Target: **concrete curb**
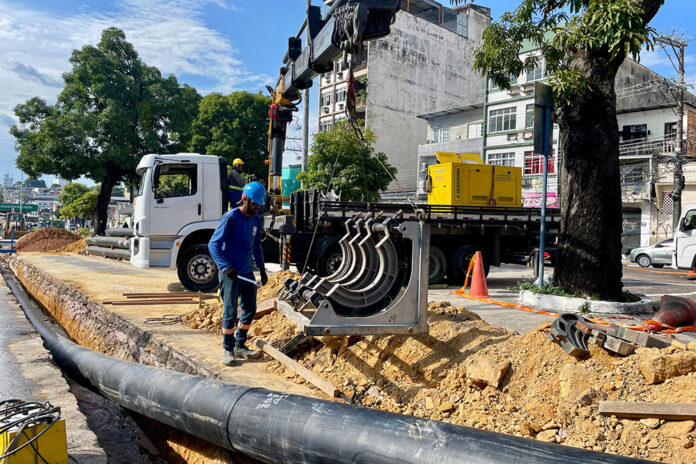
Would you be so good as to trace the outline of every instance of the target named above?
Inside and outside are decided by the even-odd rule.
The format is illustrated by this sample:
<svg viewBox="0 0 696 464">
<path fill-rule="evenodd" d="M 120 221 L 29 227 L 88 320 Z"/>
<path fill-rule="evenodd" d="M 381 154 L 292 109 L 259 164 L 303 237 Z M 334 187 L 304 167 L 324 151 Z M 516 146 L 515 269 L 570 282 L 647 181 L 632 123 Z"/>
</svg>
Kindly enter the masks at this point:
<svg viewBox="0 0 696 464">
<path fill-rule="evenodd" d="M 642 298 L 639 302 L 626 303 L 602 301 L 591 300 L 587 299 L 535 293 L 527 290 L 520 291 L 519 300 L 522 304 L 551 312 L 560 313 L 568 312 L 573 313 L 581 313 L 585 312 L 603 314 L 623 314 L 634 315 L 652 313 L 652 300 L 648 298 Z M 583 310 L 579 309 L 584 306 Z"/>
</svg>

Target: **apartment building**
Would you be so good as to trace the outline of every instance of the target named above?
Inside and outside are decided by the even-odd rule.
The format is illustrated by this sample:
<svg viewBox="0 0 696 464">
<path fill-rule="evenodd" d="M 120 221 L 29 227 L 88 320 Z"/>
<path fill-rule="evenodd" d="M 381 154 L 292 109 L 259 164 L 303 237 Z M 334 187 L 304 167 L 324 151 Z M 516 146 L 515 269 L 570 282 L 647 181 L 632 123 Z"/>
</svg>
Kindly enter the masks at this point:
<svg viewBox="0 0 696 464">
<path fill-rule="evenodd" d="M 398 169 L 396 180 L 385 194 L 385 198 L 414 197 L 417 189 L 419 168 L 418 147 L 428 136 L 428 122 L 418 116 L 439 108 L 458 108 L 483 99 L 483 78 L 473 70 L 473 51 L 480 46 L 483 31 L 490 23 L 490 9 L 474 4 L 450 8 L 432 0 L 409 0 L 403 2 L 388 36 L 368 43 L 362 56 L 353 57 L 358 115 L 376 136 L 375 150 L 386 153 L 390 163 Z M 341 64 L 337 63 L 333 70 L 319 78 L 319 131 L 330 130 L 337 120 L 345 119 L 346 73 Z"/>
</svg>

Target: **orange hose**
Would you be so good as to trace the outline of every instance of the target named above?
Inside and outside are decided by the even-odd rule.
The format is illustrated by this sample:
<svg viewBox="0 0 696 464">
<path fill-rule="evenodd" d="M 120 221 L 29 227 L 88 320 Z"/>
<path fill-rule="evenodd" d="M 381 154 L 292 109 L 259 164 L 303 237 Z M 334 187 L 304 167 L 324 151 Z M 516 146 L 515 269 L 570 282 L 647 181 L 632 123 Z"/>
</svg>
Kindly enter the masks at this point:
<svg viewBox="0 0 696 464">
<path fill-rule="evenodd" d="M 451 294 L 462 297 L 486 303 L 508 308 L 555 317 L 559 317 L 559 313 L 553 313 L 533 308 L 519 304 L 499 301 L 489 298 L 472 296 L 464 291 L 468 285 L 469 275 L 473 268 L 474 258 L 471 258 L 464 284 L 460 289 L 451 293 Z M 633 330 L 650 332 L 669 333 L 696 332 L 696 326 L 673 327 L 658 321 L 650 320 L 638 326 L 632 326 L 616 323 L 614 324 Z M 608 325 L 611 323 L 598 318 L 588 319 L 592 323 L 603 325 Z M 659 272 L 670 273 L 664 271 L 644 271 L 647 272 Z"/>
</svg>

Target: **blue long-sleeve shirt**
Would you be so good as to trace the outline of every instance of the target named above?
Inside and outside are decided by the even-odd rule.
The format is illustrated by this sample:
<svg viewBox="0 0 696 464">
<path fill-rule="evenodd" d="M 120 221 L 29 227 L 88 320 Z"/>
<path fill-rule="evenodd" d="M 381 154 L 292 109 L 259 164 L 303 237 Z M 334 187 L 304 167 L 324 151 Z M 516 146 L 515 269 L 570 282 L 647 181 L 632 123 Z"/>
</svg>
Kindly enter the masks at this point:
<svg viewBox="0 0 696 464">
<path fill-rule="evenodd" d="M 253 271 L 251 258 L 253 254 L 257 267 L 262 270 L 265 266 L 261 244 L 261 218 L 256 215 L 248 217 L 243 214 L 239 208 L 234 208 L 222 217 L 208 245 L 209 250 L 221 273 L 230 268 L 236 270 L 238 274 L 249 273 Z"/>
</svg>

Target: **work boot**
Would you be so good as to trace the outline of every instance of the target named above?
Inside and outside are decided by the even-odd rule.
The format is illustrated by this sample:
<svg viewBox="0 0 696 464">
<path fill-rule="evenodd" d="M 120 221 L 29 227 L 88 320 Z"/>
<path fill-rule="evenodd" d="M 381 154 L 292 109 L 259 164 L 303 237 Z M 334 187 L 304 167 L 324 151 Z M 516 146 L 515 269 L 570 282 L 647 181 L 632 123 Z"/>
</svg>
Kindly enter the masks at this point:
<svg viewBox="0 0 696 464">
<path fill-rule="evenodd" d="M 261 356 L 261 352 L 257 350 L 253 350 L 249 349 L 245 346 L 237 347 L 236 345 L 234 348 L 234 356 L 241 359 L 255 359 Z"/>
<path fill-rule="evenodd" d="M 236 362 L 235 354 L 234 352 L 225 350 L 223 360 L 223 364 L 227 366 L 231 366 L 235 364 Z M 234 351 L 236 352 L 237 349 L 235 347 Z"/>
</svg>

